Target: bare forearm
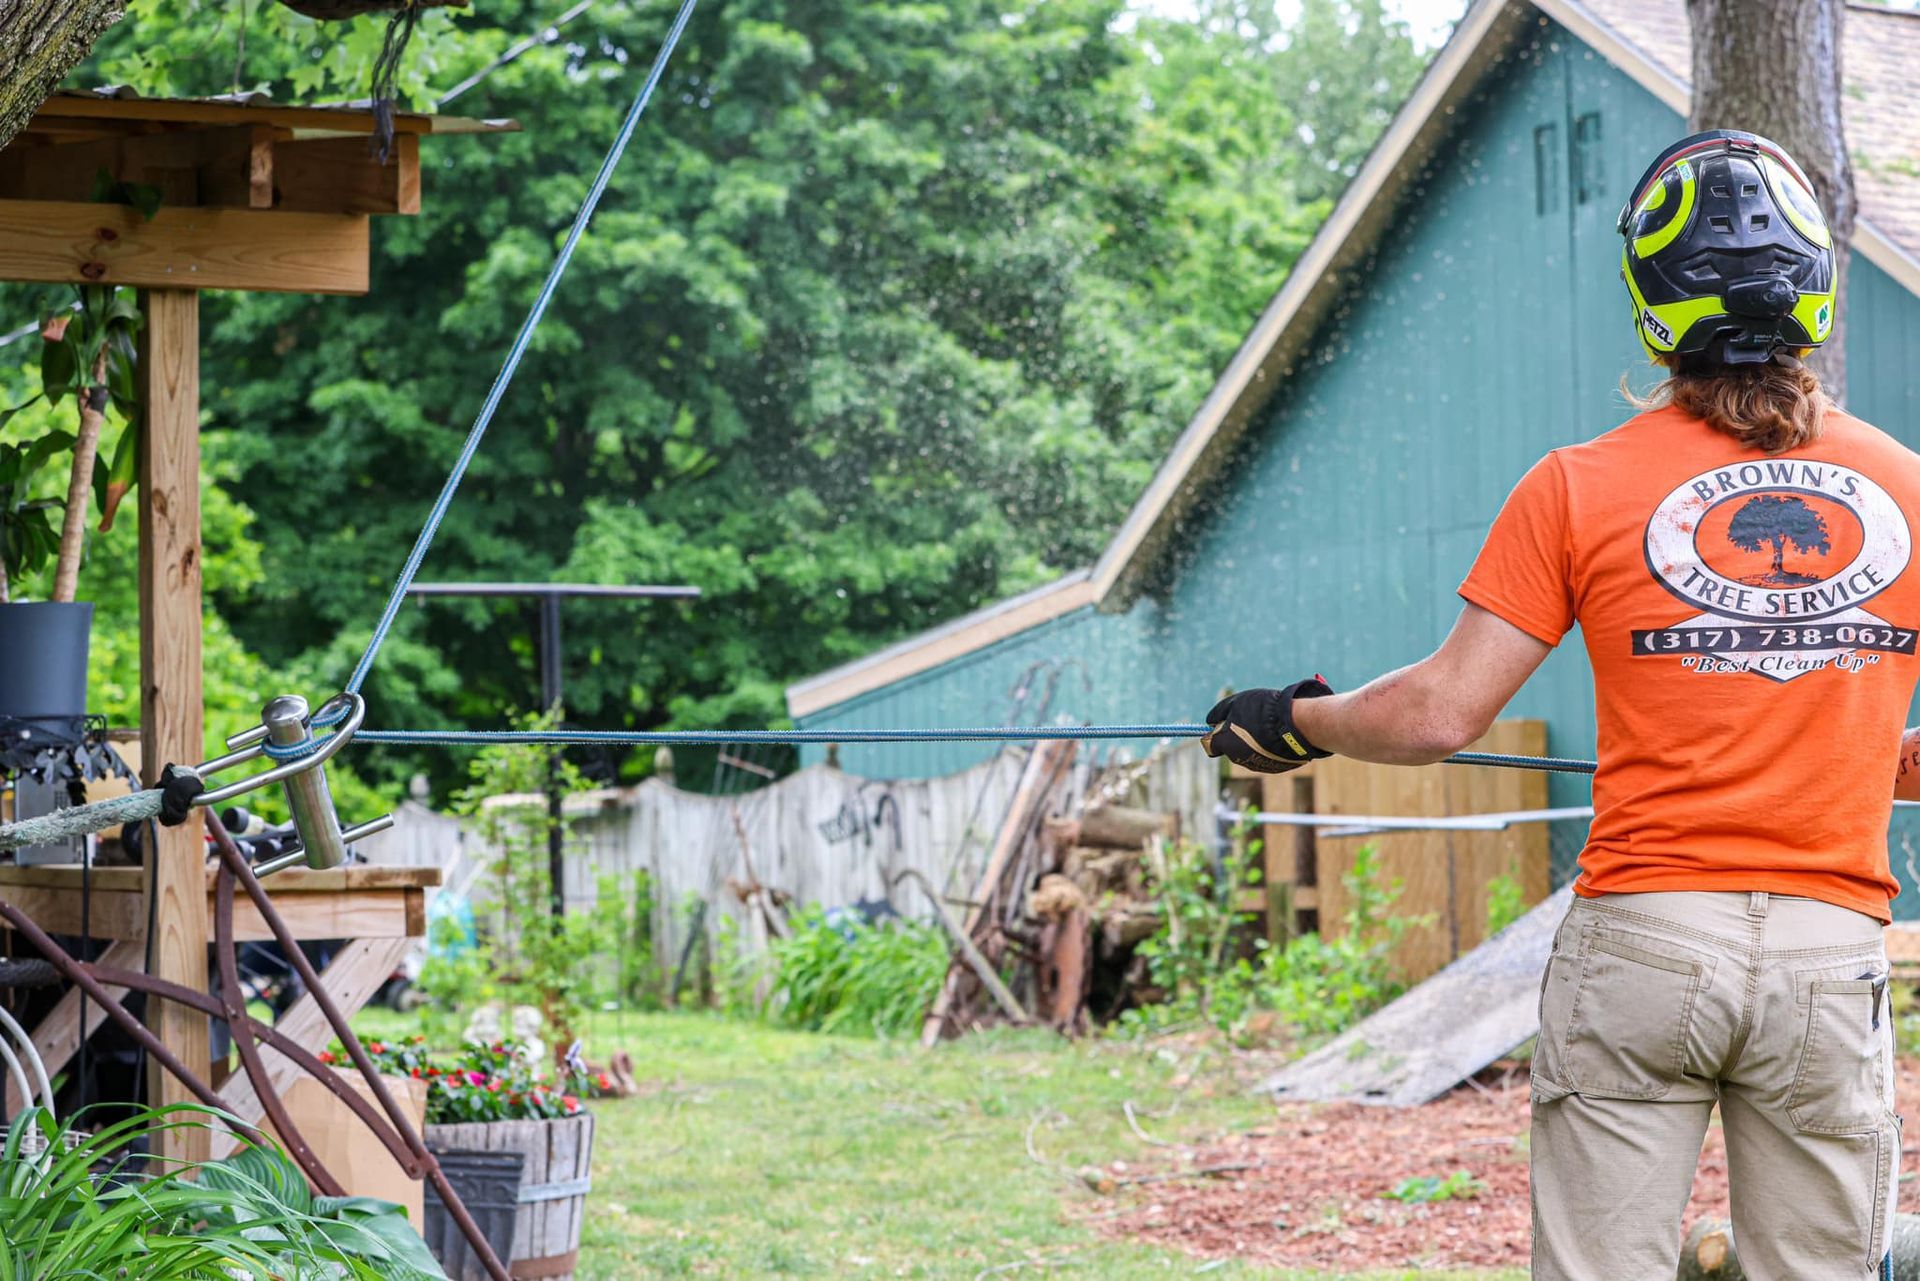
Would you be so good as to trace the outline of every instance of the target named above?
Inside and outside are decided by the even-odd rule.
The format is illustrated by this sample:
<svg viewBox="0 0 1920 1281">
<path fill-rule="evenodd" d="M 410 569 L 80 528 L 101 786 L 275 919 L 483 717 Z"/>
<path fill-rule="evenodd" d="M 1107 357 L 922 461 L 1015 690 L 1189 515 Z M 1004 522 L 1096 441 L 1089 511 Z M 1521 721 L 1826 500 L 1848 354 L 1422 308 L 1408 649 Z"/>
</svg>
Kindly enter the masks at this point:
<svg viewBox="0 0 1920 1281">
<path fill-rule="evenodd" d="M 1396 764 L 1428 764 L 1445 758 L 1485 732 L 1486 725 L 1473 723 L 1473 718 L 1440 689 L 1429 660 L 1389 673 L 1353 692 L 1297 701 L 1292 709 L 1296 725 L 1314 745 L 1336 754 L 1374 762 Z"/>
<path fill-rule="evenodd" d="M 1906 730 L 1902 737 L 1899 762 L 1896 774 L 1894 796 L 1900 800 L 1920 800 L 1920 726 Z"/>
</svg>

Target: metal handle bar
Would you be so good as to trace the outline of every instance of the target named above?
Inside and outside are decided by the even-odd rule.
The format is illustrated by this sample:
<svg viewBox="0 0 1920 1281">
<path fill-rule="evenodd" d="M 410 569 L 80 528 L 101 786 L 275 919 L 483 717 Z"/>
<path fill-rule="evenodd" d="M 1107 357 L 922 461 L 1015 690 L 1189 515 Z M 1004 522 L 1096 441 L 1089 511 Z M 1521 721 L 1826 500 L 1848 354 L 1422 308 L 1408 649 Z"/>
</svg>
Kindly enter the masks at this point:
<svg viewBox="0 0 1920 1281">
<path fill-rule="evenodd" d="M 350 741 L 365 718 L 365 700 L 359 694 L 343 693 L 322 706 L 309 720 L 309 724 L 336 725 L 331 733 L 306 754 L 220 788 L 203 792 L 193 803 L 203 806 L 216 805 L 273 783 L 280 782 L 322 765 Z M 264 724 L 227 739 L 228 746 L 240 749 L 194 767 L 192 772 L 205 777 L 258 758 L 265 754 L 267 729 Z"/>
</svg>

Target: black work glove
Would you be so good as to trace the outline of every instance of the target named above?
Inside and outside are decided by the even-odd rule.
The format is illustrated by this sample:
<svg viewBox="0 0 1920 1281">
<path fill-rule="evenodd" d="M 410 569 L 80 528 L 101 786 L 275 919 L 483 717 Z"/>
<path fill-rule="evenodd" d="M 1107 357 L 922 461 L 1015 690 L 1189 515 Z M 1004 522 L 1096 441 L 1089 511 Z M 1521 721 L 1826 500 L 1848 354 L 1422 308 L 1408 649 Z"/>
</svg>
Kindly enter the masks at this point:
<svg viewBox="0 0 1920 1281">
<path fill-rule="evenodd" d="M 161 825 L 171 827 L 183 824 L 190 814 L 193 803 L 206 788 L 204 781 L 190 770 L 169 763 L 163 771 L 159 786 L 162 794 L 159 818 Z"/>
<path fill-rule="evenodd" d="M 1258 688 L 1240 692 L 1218 701 L 1205 718 L 1211 729 L 1200 741 L 1208 757 L 1225 757 L 1241 767 L 1261 773 L 1285 773 L 1310 761 L 1332 755 L 1309 742 L 1295 726 L 1291 708 L 1295 699 L 1332 695 L 1331 687 L 1317 676 L 1280 689 Z"/>
</svg>

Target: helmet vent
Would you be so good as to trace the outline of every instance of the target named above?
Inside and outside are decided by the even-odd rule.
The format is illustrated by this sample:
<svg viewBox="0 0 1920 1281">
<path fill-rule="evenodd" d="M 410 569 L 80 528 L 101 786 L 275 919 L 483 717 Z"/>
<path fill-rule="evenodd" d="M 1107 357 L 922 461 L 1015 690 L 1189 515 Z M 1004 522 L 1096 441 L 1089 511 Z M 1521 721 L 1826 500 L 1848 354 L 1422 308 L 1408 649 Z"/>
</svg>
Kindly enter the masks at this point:
<svg viewBox="0 0 1920 1281">
<path fill-rule="evenodd" d="M 1755 196 L 1758 192 L 1757 184 L 1747 183 L 1742 186 L 1742 195 L 1748 197 Z"/>
<path fill-rule="evenodd" d="M 1764 214 L 1755 214 L 1750 217 L 1750 229 L 1755 230 L 1766 230 L 1770 225 L 1770 215 Z"/>
<path fill-rule="evenodd" d="M 1733 228 L 1731 218 L 1725 215 L 1711 215 L 1709 221 L 1714 230 L 1729 234 L 1733 233 Z"/>
</svg>

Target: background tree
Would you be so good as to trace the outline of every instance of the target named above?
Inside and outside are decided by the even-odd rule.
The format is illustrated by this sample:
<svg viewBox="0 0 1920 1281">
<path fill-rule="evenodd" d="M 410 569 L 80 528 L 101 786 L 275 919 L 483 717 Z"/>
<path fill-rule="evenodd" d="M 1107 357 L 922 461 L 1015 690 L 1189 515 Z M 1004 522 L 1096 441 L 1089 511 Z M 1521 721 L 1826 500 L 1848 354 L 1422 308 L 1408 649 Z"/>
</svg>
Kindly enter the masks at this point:
<svg viewBox="0 0 1920 1281">
<path fill-rule="evenodd" d="M 1269 6 L 1126 24 L 1118 0 L 964 0 L 943 6 L 713 0 L 698 15 L 429 560 L 426 577 L 694 582 L 708 594 L 694 605 L 596 603 L 568 614 L 569 715 L 595 727 L 777 724 L 786 682 L 1080 565 L 1096 554 L 1294 259 L 1423 59 L 1374 1 L 1311 0 L 1287 22 Z M 523 134 L 438 141 L 428 162 L 424 214 L 380 223 L 368 297 L 210 296 L 204 302 L 205 455 L 235 519 L 208 553 L 208 596 L 240 685 L 267 670 L 318 689 L 343 678 L 668 18 L 665 6 L 603 0 L 550 41 L 489 73 L 454 108 L 521 119 Z M 358 83 L 384 24 L 376 16 L 323 29 L 281 7 L 255 14 L 242 54 L 232 20 L 211 39 L 198 0 L 152 0 L 103 42 L 80 78 L 179 94 L 259 87 L 295 99 Z M 368 689 L 381 724 L 493 726 L 537 702 L 528 619 L 512 601 L 458 601 L 407 612 Z M 554 16 L 545 0 L 491 0 L 471 13 L 428 15 L 407 66 L 415 102 L 472 75 Z M 1314 95 L 1281 67 L 1371 89 L 1306 128 L 1292 105 Z M 457 760 L 366 752 L 355 764 L 386 775 L 429 770 L 443 787 L 459 781 Z M 97 591 L 98 634 L 132 625 Z M 689 751 L 678 776 L 699 786 L 705 765 Z M 247 506 L 269 492 L 273 519 L 252 521 Z"/>
<path fill-rule="evenodd" d="M 1838 304 L 1833 330 L 1811 362 L 1836 400 L 1845 399 L 1846 373 L 1844 338 L 1847 310 L 1846 284 L 1857 203 L 1842 111 L 1842 32 L 1846 0 L 1687 0 L 1692 40 L 1692 130 L 1730 128 L 1759 133 L 1786 147 L 1807 173 L 1828 219 L 1834 242 Z"/>
</svg>

